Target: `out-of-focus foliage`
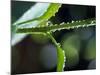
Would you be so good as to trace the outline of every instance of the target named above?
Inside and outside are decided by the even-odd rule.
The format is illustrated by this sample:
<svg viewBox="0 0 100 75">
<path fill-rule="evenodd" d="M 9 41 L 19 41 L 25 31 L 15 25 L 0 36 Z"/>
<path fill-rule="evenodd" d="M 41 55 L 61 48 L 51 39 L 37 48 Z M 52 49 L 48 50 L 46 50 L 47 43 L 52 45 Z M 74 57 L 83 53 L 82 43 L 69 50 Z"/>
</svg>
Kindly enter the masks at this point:
<svg viewBox="0 0 100 75">
<path fill-rule="evenodd" d="M 84 53 L 84 58 L 87 60 L 92 60 L 96 59 L 96 37 L 93 37 L 88 41 L 86 49 Z"/>
<path fill-rule="evenodd" d="M 49 69 L 49 70 L 56 67 L 57 63 L 57 56 L 56 47 L 54 45 L 50 44 L 47 44 L 49 45 L 45 45 L 41 50 L 40 55 L 40 60 L 42 65 L 45 69 Z"/>
<path fill-rule="evenodd" d="M 80 38 L 77 34 L 73 33 L 68 34 L 70 35 L 67 34 L 63 36 L 62 41 L 62 48 L 64 49 L 66 58 L 66 68 L 72 68 L 78 64 L 79 62 L 79 56 L 80 46 L 80 42 L 81 42 Z"/>
</svg>

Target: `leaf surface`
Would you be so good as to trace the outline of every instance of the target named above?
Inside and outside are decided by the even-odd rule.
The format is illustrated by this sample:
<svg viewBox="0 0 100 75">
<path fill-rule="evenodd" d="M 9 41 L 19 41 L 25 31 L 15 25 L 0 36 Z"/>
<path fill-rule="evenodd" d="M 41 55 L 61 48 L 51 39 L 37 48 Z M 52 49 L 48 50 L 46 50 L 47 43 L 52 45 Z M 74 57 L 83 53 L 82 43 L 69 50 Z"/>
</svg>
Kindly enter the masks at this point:
<svg viewBox="0 0 100 75">
<path fill-rule="evenodd" d="M 16 29 L 19 28 L 27 28 L 36 27 L 42 24 L 39 23 L 42 23 L 49 19 L 53 16 L 54 16 L 54 15 L 58 10 L 60 8 L 61 4 L 51 3 L 37 3 L 34 5 L 27 11 L 21 16 L 23 17 L 19 17 L 21 18 L 15 22 L 12 26 L 13 30 L 12 28 L 12 39 L 11 44 L 14 45 L 19 42 L 26 36 L 28 35 L 26 34 L 16 34 Z"/>
</svg>

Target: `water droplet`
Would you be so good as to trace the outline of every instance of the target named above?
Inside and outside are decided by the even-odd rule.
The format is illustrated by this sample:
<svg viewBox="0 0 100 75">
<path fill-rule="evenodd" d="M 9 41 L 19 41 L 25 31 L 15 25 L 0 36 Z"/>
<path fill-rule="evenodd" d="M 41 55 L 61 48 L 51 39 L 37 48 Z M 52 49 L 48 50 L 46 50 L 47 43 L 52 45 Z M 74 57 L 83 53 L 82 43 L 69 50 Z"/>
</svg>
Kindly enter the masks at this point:
<svg viewBox="0 0 100 75">
<path fill-rule="evenodd" d="M 61 47 L 61 44 L 59 43 L 56 44 L 60 47 Z"/>
<path fill-rule="evenodd" d="M 57 26 L 57 24 L 53 25 L 56 26 Z"/>
<path fill-rule="evenodd" d="M 63 64 L 63 69 L 65 66 L 65 64 Z"/>
<path fill-rule="evenodd" d="M 77 20 L 76 22 L 78 22 Z"/>
<path fill-rule="evenodd" d="M 69 22 L 66 23 L 69 24 Z"/>
<path fill-rule="evenodd" d="M 62 29 L 57 29 L 59 31 Z"/>
<path fill-rule="evenodd" d="M 95 21 L 91 21 L 91 24 L 95 23 L 93 22 Z"/>
<path fill-rule="evenodd" d="M 74 21 L 71 22 L 74 23 Z"/>
<path fill-rule="evenodd" d="M 78 28 L 78 26 L 75 27 Z"/>
<path fill-rule="evenodd" d="M 66 28 L 61 28 L 64 29 Z"/>
<path fill-rule="evenodd" d="M 64 62 L 66 62 L 66 57 L 64 55 Z"/>
<path fill-rule="evenodd" d="M 80 20 L 79 22 L 81 22 Z"/>
<path fill-rule="evenodd" d="M 85 24 L 82 26 L 85 27 Z"/>
<path fill-rule="evenodd" d="M 65 23 L 63 22 L 59 25 L 63 25 Z"/>
<path fill-rule="evenodd" d="M 55 30 L 57 29 L 54 29 L 50 31 L 54 32 L 57 31 Z"/>
</svg>

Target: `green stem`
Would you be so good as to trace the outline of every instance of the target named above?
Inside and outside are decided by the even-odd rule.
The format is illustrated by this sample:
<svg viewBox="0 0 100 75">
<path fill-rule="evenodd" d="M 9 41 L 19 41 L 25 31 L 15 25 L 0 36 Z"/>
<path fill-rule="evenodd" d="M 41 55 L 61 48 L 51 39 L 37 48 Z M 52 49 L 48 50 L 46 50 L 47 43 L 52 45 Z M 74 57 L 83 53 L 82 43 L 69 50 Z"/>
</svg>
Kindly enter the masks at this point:
<svg viewBox="0 0 100 75">
<path fill-rule="evenodd" d="M 55 45 L 57 50 L 57 72 L 62 72 L 64 68 L 65 62 L 65 56 L 64 49 L 63 51 L 59 43 L 57 43 L 53 36 L 52 37 L 51 32 L 47 32 L 47 33 L 49 37 Z"/>
<path fill-rule="evenodd" d="M 36 28 L 32 27 L 34 28 L 17 28 L 17 31 L 15 32 L 20 33 L 28 33 L 41 32 L 47 32 L 52 31 L 53 32 L 57 30 L 68 29 L 73 29 L 81 27 L 85 27 L 92 26 L 96 25 L 96 20 L 93 18 L 89 19 L 88 19 L 80 21 L 74 21 L 76 22 L 72 21 L 71 23 L 61 23 L 60 25 L 56 24 L 48 26 L 34 27 Z M 45 25 L 45 24 L 44 23 L 44 25 Z"/>
<path fill-rule="evenodd" d="M 52 41 L 55 45 L 57 47 L 59 45 L 51 34 L 51 32 L 47 32 L 47 33 Z"/>
</svg>

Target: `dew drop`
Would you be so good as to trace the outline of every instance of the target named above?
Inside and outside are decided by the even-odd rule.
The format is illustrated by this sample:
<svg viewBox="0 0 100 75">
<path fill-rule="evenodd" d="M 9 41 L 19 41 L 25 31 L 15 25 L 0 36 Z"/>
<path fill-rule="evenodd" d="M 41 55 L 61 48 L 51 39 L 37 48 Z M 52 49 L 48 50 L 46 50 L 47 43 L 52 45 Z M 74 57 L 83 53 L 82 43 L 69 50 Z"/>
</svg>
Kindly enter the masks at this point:
<svg viewBox="0 0 100 75">
<path fill-rule="evenodd" d="M 57 29 L 59 31 L 62 29 Z"/>
<path fill-rule="evenodd" d="M 69 22 L 66 23 L 69 24 Z"/>
<path fill-rule="evenodd" d="M 65 23 L 63 22 L 59 25 L 63 25 Z"/>
<path fill-rule="evenodd" d="M 66 28 L 61 28 L 64 29 Z"/>
<path fill-rule="evenodd" d="M 79 22 L 81 22 L 80 20 Z"/>
<path fill-rule="evenodd" d="M 65 64 L 63 64 L 63 69 L 65 66 Z"/>
<path fill-rule="evenodd" d="M 61 47 L 61 44 L 59 43 L 56 44 L 60 47 Z"/>
<path fill-rule="evenodd" d="M 55 32 L 56 30 L 57 29 L 53 29 L 52 32 Z"/>
<path fill-rule="evenodd" d="M 78 22 L 77 20 L 76 22 Z"/>
<path fill-rule="evenodd" d="M 82 26 L 85 27 L 85 24 Z"/>
<path fill-rule="evenodd" d="M 91 21 L 91 24 L 95 23 L 93 22 L 95 21 Z"/>
<path fill-rule="evenodd" d="M 71 22 L 74 23 L 74 21 Z"/>
</svg>

